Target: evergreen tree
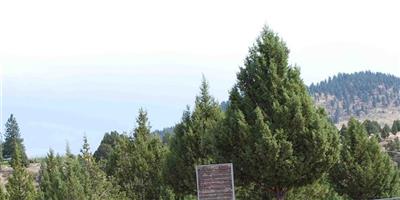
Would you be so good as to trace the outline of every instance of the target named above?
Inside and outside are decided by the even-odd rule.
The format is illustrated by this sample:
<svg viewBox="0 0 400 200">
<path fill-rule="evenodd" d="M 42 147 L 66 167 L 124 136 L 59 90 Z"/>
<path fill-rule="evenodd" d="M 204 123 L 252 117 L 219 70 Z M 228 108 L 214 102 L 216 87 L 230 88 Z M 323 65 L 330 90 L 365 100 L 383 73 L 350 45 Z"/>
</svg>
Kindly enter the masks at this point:
<svg viewBox="0 0 400 200">
<path fill-rule="evenodd" d="M 337 191 L 341 194 L 345 194 L 354 199 L 375 199 L 387 197 L 391 197 L 396 191 L 399 181 L 399 173 L 388 155 L 382 151 L 380 146 L 374 137 L 369 138 L 364 127 L 356 120 L 353 118 L 349 120 L 347 132 L 342 139 L 342 147 L 340 155 L 340 161 L 331 169 L 330 177 Z"/>
<path fill-rule="evenodd" d="M 64 163 L 63 168 L 62 175 L 63 173 L 62 177 L 65 183 L 65 190 L 63 199 L 85 199 L 85 193 L 84 182 L 82 174 L 82 167 L 78 160 L 77 159 L 70 151 L 69 145 L 67 145 L 66 152 L 63 163 Z"/>
<path fill-rule="evenodd" d="M 194 136 L 194 138 L 191 138 L 198 141 L 193 144 L 198 148 L 191 149 L 197 157 L 195 159 L 197 164 L 208 164 L 213 162 L 215 153 L 214 144 L 214 133 L 219 123 L 223 117 L 222 111 L 218 103 L 209 93 L 209 85 L 207 81 L 203 75 L 200 90 L 200 94 L 196 96 L 195 105 L 193 112 L 191 116 L 191 124 Z"/>
<path fill-rule="evenodd" d="M 100 145 L 93 155 L 94 159 L 98 164 L 100 168 L 105 172 L 108 177 L 115 176 L 117 171 L 115 170 L 118 166 L 118 160 L 126 154 L 125 150 L 127 146 L 130 142 L 130 138 L 125 132 L 120 134 L 113 130 L 110 134 L 106 133 Z"/>
<path fill-rule="evenodd" d="M 13 153 L 11 163 L 13 169 L 13 173 L 9 179 L 6 185 L 7 192 L 9 196 L 9 200 L 33 200 L 37 197 L 32 176 L 28 173 L 23 164 L 23 158 L 20 145 L 16 142 L 14 142 Z"/>
<path fill-rule="evenodd" d="M 11 158 L 12 155 L 14 155 L 15 147 L 14 143 L 17 143 L 20 148 L 21 154 L 22 162 L 26 167 L 29 163 L 25 152 L 25 148 L 23 144 L 23 140 L 21 136 L 18 124 L 13 114 L 11 114 L 5 125 L 6 129 L 5 134 L 5 141 L 3 147 L 3 157 L 6 158 Z"/>
<path fill-rule="evenodd" d="M 194 168 L 191 167 L 195 161 L 193 160 L 194 154 L 191 150 L 190 152 L 189 149 L 194 148 L 189 146 L 193 140 L 189 140 L 190 137 L 193 137 L 193 132 L 191 126 L 190 111 L 188 107 L 182 117 L 182 121 L 178 124 L 176 126 L 174 130 L 174 134 L 170 140 L 169 145 L 170 151 L 167 155 L 166 165 L 164 171 L 164 175 L 166 180 L 169 185 L 173 190 L 177 200 L 183 200 L 185 196 L 195 193 L 194 189 L 195 189 L 193 173 Z"/>
<path fill-rule="evenodd" d="M 373 134 L 377 134 L 381 132 L 381 128 L 378 122 L 377 121 L 365 120 L 362 124 L 365 128 L 368 134 L 369 135 Z"/>
<path fill-rule="evenodd" d="M 239 113 L 237 117 L 226 116 L 226 120 L 232 120 L 232 118 L 239 120 L 236 124 L 241 124 L 240 129 L 233 128 L 227 129 L 222 134 L 228 135 L 221 138 L 234 137 L 244 137 L 245 143 L 220 149 L 219 152 L 235 152 L 235 149 L 239 149 L 239 155 L 231 155 L 226 158 L 237 158 L 245 160 L 238 162 L 232 159 L 234 168 L 240 183 L 252 182 L 262 191 L 267 191 L 271 193 L 279 200 L 284 198 L 287 192 L 293 188 L 310 184 L 316 181 L 331 168 L 338 158 L 339 138 L 336 128 L 331 124 L 323 110 L 315 108 L 306 88 L 300 77 L 299 69 L 288 65 L 288 50 L 284 42 L 268 28 L 264 28 L 255 45 L 250 49 L 249 54 L 245 61 L 245 67 L 240 69 L 238 74 L 237 91 L 233 90 L 234 95 L 238 102 L 234 113 Z M 247 125 L 241 122 L 243 118 Z M 245 128 L 248 124 L 249 130 Z"/>
<path fill-rule="evenodd" d="M 237 87 L 234 87 L 230 94 L 230 103 L 225 114 L 225 119 L 220 123 L 219 127 L 215 136 L 215 143 L 218 150 L 217 155 L 218 162 L 222 163 L 226 163 L 230 162 L 234 163 L 233 167 L 235 168 L 235 177 L 243 177 L 245 173 L 248 169 L 244 168 L 236 168 L 239 166 L 246 166 L 248 161 L 247 157 L 246 152 L 249 152 L 248 148 L 250 127 L 246 121 L 245 117 L 243 113 L 239 108 L 240 99 L 240 95 Z M 251 185 L 250 179 L 235 179 L 237 185 Z"/>
<path fill-rule="evenodd" d="M 49 200 L 79 199 L 81 200 L 121 200 L 126 199 L 124 193 L 119 190 L 119 187 L 115 187 L 112 183 L 100 169 L 95 162 L 90 152 L 90 147 L 85 136 L 84 138 L 84 142 L 81 153 L 78 157 L 72 155 L 67 145 L 67 152 L 65 157 L 55 156 L 51 149 L 43 164 L 40 174 L 41 175 L 39 188 L 41 189 L 40 198 L 38 199 Z"/>
<path fill-rule="evenodd" d="M 213 163 L 215 159 L 214 136 L 217 127 L 223 116 L 220 106 L 209 93 L 209 86 L 203 75 L 203 78 L 200 89 L 200 94 L 196 96 L 195 105 L 193 112 L 188 109 L 183 113 L 182 121 L 175 127 L 174 131 L 175 135 L 171 138 L 170 145 L 170 152 L 167 159 L 166 171 L 167 181 L 179 199 L 187 195 L 196 195 L 196 181 L 195 166 L 197 165 Z"/>
<path fill-rule="evenodd" d="M 40 183 L 39 187 L 41 192 L 41 199 L 46 200 L 62 200 L 64 197 L 64 193 L 66 189 L 62 174 L 62 162 L 61 157 L 54 155 L 54 151 L 51 149 L 41 166 L 40 175 Z"/>
<path fill-rule="evenodd" d="M 121 145 L 117 151 L 119 153 L 116 164 L 117 164 L 115 176 L 119 184 L 126 193 L 129 198 L 134 199 L 163 199 L 166 192 L 163 182 L 162 175 L 162 168 L 166 151 L 159 137 L 151 134 L 147 114 L 143 109 L 140 109 L 138 118 L 137 119 L 137 126 L 134 131 L 133 136 L 130 141 Z"/>
<path fill-rule="evenodd" d="M 81 155 L 79 156 L 79 160 L 82 166 L 82 175 L 81 173 L 82 181 L 82 185 L 84 189 L 85 199 L 90 200 L 121 200 L 126 199 L 124 193 L 120 192 L 118 187 L 114 187 L 111 181 L 109 181 L 105 174 L 98 166 L 94 160 L 92 155 L 90 151 L 90 146 L 85 135 L 83 141 L 84 141 L 83 146 L 81 150 Z"/>
<path fill-rule="evenodd" d="M 319 180 L 313 184 L 297 188 L 295 188 L 288 192 L 287 199 L 290 200 L 340 200 L 344 200 L 346 199 L 342 196 L 341 196 L 336 192 L 328 181 L 326 177 L 324 177 Z"/>
<path fill-rule="evenodd" d="M 381 131 L 381 136 L 382 138 L 386 138 L 390 135 L 391 129 L 389 126 L 390 125 L 385 124 Z"/>
<path fill-rule="evenodd" d="M 105 133 L 105 134 L 99 146 L 95 152 L 94 152 L 93 156 L 97 162 L 101 161 L 102 160 L 107 160 L 111 155 L 113 151 L 114 150 L 123 136 L 116 131 L 112 131 L 109 133 Z"/>
<path fill-rule="evenodd" d="M 395 120 L 392 125 L 392 128 L 391 129 L 393 134 L 397 134 L 395 133 L 400 132 L 400 120 Z"/>
<path fill-rule="evenodd" d="M 345 124 L 343 124 L 339 132 L 340 134 L 340 136 L 345 136 L 343 135 L 347 132 L 347 128 Z"/>
</svg>

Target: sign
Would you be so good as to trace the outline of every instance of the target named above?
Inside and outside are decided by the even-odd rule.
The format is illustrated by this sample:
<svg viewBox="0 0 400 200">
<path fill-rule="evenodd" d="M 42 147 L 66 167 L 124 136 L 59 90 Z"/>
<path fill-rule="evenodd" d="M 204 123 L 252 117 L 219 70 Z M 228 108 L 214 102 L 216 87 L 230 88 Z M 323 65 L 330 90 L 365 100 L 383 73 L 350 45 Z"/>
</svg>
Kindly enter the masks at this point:
<svg viewBox="0 0 400 200">
<path fill-rule="evenodd" d="M 196 167 L 197 186 L 198 200 L 218 200 L 222 199 L 227 200 L 235 200 L 234 184 L 233 173 L 233 168 L 231 163 L 226 164 L 202 165 Z"/>
</svg>

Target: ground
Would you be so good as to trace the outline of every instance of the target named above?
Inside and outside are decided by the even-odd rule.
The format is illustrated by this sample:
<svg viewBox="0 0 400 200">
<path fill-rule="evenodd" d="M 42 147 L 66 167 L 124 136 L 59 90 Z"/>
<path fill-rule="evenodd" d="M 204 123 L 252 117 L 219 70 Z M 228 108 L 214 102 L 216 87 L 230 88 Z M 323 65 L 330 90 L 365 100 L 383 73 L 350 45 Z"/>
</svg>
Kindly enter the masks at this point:
<svg viewBox="0 0 400 200">
<path fill-rule="evenodd" d="M 12 173 L 13 169 L 7 164 L 3 164 L 1 165 L 0 174 L 0 183 L 4 185 L 5 184 L 7 183 L 8 178 Z M 30 174 L 35 178 L 36 182 L 38 181 L 38 177 L 40 168 L 40 163 L 31 163 L 28 167 L 27 169 Z"/>
</svg>

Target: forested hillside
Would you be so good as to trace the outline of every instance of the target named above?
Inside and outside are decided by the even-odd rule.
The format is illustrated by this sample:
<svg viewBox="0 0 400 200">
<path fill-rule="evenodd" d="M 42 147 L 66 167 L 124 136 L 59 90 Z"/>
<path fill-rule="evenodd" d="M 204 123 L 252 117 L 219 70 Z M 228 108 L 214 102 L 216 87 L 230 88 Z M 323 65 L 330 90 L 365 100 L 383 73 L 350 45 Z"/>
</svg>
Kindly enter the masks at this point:
<svg viewBox="0 0 400 200">
<path fill-rule="evenodd" d="M 375 120 L 382 124 L 389 124 L 400 116 L 400 78 L 389 74 L 371 72 L 368 71 L 349 74 L 341 73 L 319 83 L 309 85 L 309 91 L 315 101 L 316 105 L 325 108 L 334 123 L 341 124 L 349 120 L 351 116 L 363 121 L 366 119 Z"/>
</svg>

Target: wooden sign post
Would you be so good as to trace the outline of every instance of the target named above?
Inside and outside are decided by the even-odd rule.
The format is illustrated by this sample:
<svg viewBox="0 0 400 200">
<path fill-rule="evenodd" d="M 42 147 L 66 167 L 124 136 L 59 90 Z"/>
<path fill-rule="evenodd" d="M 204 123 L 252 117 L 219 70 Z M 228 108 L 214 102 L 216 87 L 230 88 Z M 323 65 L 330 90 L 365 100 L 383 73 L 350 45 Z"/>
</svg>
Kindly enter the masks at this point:
<svg viewBox="0 0 400 200">
<path fill-rule="evenodd" d="M 196 166 L 197 188 L 198 200 L 221 200 L 219 199 L 228 200 L 235 200 L 234 182 L 233 173 L 233 168 L 231 163 L 226 164 L 202 165 Z"/>
</svg>

